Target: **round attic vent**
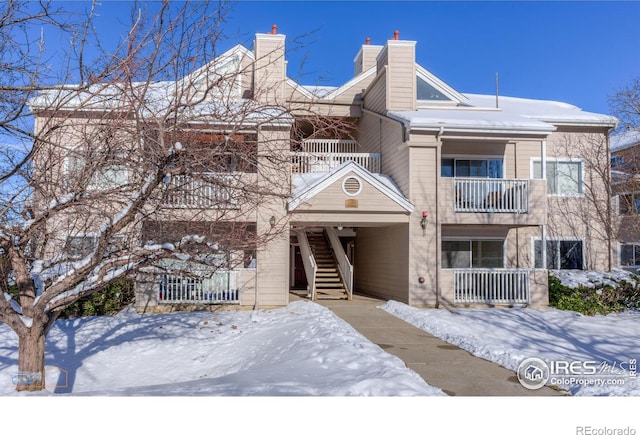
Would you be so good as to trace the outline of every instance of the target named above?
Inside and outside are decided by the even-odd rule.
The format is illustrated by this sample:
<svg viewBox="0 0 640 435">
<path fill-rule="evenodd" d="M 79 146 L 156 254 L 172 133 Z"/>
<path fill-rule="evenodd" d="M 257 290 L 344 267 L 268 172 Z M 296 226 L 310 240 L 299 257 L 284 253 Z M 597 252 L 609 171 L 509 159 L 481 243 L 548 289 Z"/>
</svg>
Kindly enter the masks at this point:
<svg viewBox="0 0 640 435">
<path fill-rule="evenodd" d="M 352 196 L 356 196 L 361 192 L 362 188 L 362 184 L 361 180 L 353 176 L 351 176 L 344 179 L 342 184 L 342 188 L 345 194 Z"/>
</svg>

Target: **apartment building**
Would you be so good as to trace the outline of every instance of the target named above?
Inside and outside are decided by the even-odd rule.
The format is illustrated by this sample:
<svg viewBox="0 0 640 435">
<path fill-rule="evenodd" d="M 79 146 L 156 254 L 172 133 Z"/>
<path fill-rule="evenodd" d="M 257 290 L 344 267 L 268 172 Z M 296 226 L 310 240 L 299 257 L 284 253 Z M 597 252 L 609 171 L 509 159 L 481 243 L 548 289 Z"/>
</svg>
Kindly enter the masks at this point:
<svg viewBox="0 0 640 435">
<path fill-rule="evenodd" d="M 188 195 L 165 198 L 164 205 L 174 204 L 148 220 L 141 232 L 143 240 L 164 241 L 200 228 L 214 239 L 236 222 L 257 238 L 268 235 L 260 245 L 237 248 L 230 256 L 241 259 L 209 276 L 190 276 L 166 270 L 162 273 L 137 275 L 136 304 L 139 310 L 153 311 L 193 305 L 286 306 L 292 290 L 311 298 L 351 298 L 354 292 L 400 301 L 417 307 L 462 306 L 545 306 L 548 302 L 547 269 L 608 269 L 613 251 L 603 228 L 607 223 L 578 217 L 589 204 L 589 195 L 606 187 L 592 175 L 579 147 L 572 146 L 587 136 L 605 141 L 618 120 L 608 115 L 587 112 L 567 103 L 461 92 L 416 63 L 417 41 L 402 40 L 397 32 L 381 45 L 374 45 L 367 39 L 354 56 L 354 77 L 339 87 L 298 84 L 286 75 L 285 35 L 273 32 L 256 35 L 253 50 L 238 45 L 193 74 L 201 79 L 203 72 L 231 72 L 234 78 L 223 86 L 238 106 L 261 105 L 278 114 L 257 124 L 264 111 L 237 121 L 232 114 L 179 139 L 181 143 L 202 142 L 205 134 L 234 141 L 256 157 L 254 164 L 234 167 L 234 171 L 268 184 L 282 194 L 245 212 L 239 207 L 221 216 L 219 204 L 233 202 L 232 190 L 212 189 L 197 201 Z M 317 125 L 341 124 L 340 133 Z M 66 234 L 81 247 L 88 239 Z M 201 184 L 189 188 L 205 190 Z"/>
<path fill-rule="evenodd" d="M 616 216 L 614 221 L 617 225 L 617 239 L 616 266 L 636 273 L 640 267 L 640 179 L 638 175 L 640 171 L 640 131 L 630 128 L 611 136 L 611 156 L 612 190 L 615 195 L 615 208 Z"/>
</svg>

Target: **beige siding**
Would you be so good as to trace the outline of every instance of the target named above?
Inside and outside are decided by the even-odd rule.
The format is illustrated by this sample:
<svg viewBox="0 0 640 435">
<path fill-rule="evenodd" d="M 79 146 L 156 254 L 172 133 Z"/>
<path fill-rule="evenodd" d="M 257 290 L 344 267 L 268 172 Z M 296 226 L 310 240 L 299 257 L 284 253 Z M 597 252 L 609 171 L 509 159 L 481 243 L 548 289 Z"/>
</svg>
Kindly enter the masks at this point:
<svg viewBox="0 0 640 435">
<path fill-rule="evenodd" d="M 409 302 L 407 290 L 408 284 L 407 266 L 409 261 L 408 256 L 408 229 L 407 224 L 373 228 L 358 228 L 356 232 L 354 276 L 355 287 L 357 291 L 387 299 L 397 300 L 405 303 Z"/>
<path fill-rule="evenodd" d="M 285 90 L 286 64 L 284 58 L 285 35 L 257 34 L 255 40 L 255 45 L 254 50 L 256 59 L 254 73 L 254 97 L 261 102 L 269 104 L 283 104 L 285 99 Z"/>
<path fill-rule="evenodd" d="M 364 108 L 379 113 L 385 113 L 387 109 L 387 92 L 386 88 L 387 84 L 387 68 L 383 67 L 382 69 L 378 69 L 377 75 L 369 87 L 364 94 Z"/>
<path fill-rule="evenodd" d="M 391 176 L 402 192 L 407 197 L 409 193 L 409 180 L 410 174 L 407 169 L 409 166 L 409 150 L 403 141 L 403 130 L 400 123 L 373 115 L 365 113 L 362 118 L 359 125 L 359 133 L 358 140 L 365 152 L 376 152 L 381 154 L 381 172 L 386 175 Z"/>
<path fill-rule="evenodd" d="M 325 211 L 331 212 L 338 211 L 353 212 L 357 213 L 366 212 L 397 213 L 405 213 L 406 211 L 397 203 L 382 193 L 375 187 L 366 181 L 356 175 L 349 173 L 316 195 L 307 202 L 299 205 L 296 209 L 297 213 L 308 211 L 312 211 L 318 213 Z M 361 192 L 356 195 L 348 195 L 343 189 L 343 182 L 349 178 L 355 178 L 360 180 L 361 188 Z M 357 204 L 352 202 L 357 200 Z"/>
<path fill-rule="evenodd" d="M 388 41 L 387 46 L 387 55 L 388 75 L 387 82 L 388 86 L 387 91 L 387 106 L 388 110 L 416 110 L 416 81 L 415 58 L 415 42 L 409 41 Z"/>
<path fill-rule="evenodd" d="M 409 282 L 410 304 L 418 306 L 434 306 L 438 303 L 436 296 L 439 283 L 439 272 L 440 238 L 437 220 L 439 171 L 439 146 L 433 137 L 412 135 L 411 145 L 417 145 L 410 148 L 410 171 L 412 175 L 409 200 L 415 205 L 415 210 L 410 219 L 409 228 L 410 245 L 409 250 Z M 426 229 L 421 229 L 420 222 L 423 210 L 428 213 Z M 420 277 L 425 279 L 424 283 L 419 282 Z"/>
</svg>

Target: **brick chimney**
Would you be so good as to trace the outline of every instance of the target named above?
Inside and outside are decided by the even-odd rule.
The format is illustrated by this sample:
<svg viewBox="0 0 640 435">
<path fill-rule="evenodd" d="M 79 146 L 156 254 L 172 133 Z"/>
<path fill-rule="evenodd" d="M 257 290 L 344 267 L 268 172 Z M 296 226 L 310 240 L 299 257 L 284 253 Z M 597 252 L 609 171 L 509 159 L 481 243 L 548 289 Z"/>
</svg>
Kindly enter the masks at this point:
<svg viewBox="0 0 640 435">
<path fill-rule="evenodd" d="M 259 102 L 273 104 L 284 103 L 286 72 L 285 49 L 285 35 L 277 33 L 277 27 L 274 23 L 272 27 L 271 32 L 262 34 L 258 33 L 255 35 L 254 48 L 255 61 L 254 72 L 254 96 Z"/>
</svg>

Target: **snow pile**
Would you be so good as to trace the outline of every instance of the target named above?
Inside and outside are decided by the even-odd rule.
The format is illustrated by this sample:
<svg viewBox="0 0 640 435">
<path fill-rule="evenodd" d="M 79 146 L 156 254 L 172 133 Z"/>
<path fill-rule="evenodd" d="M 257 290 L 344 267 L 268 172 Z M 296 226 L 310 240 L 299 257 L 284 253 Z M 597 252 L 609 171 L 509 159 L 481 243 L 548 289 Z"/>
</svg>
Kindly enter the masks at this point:
<svg viewBox="0 0 640 435">
<path fill-rule="evenodd" d="M 610 272 L 587 271 L 567 270 L 556 270 L 550 271 L 551 275 L 559 279 L 563 285 L 572 288 L 576 288 L 581 286 L 589 288 L 593 288 L 606 285 L 615 287 L 620 282 L 624 281 L 638 286 L 637 276 L 630 272 L 620 269 L 615 269 Z"/>
<path fill-rule="evenodd" d="M 68 393 L 75 395 L 177 396 L 422 396 L 445 395 L 442 391 L 428 385 L 399 359 L 387 353 L 367 340 L 329 310 L 314 303 L 300 301 L 278 310 L 225 312 L 186 312 L 166 314 L 141 315 L 129 310 L 118 315 L 57 321 L 47 340 L 47 391 L 37 394 Z M 0 395 L 16 395 L 11 377 L 17 373 L 17 336 L 5 325 L 0 323 Z"/>
<path fill-rule="evenodd" d="M 474 355 L 496 363 L 515 371 L 524 359 L 534 357 L 548 361 L 595 361 L 598 365 L 598 374 L 591 378 L 607 378 L 608 371 L 626 370 L 623 383 L 614 385 L 562 385 L 573 395 L 596 396 L 606 395 L 625 396 L 640 396 L 640 388 L 630 368 L 630 361 L 640 359 L 640 311 L 631 311 L 603 316 L 583 316 L 575 312 L 552 309 L 543 310 L 533 309 L 458 309 L 454 312 L 434 309 L 417 309 L 395 301 L 390 301 L 381 306 L 384 310 L 433 335 L 451 344 L 461 347 Z"/>
</svg>

